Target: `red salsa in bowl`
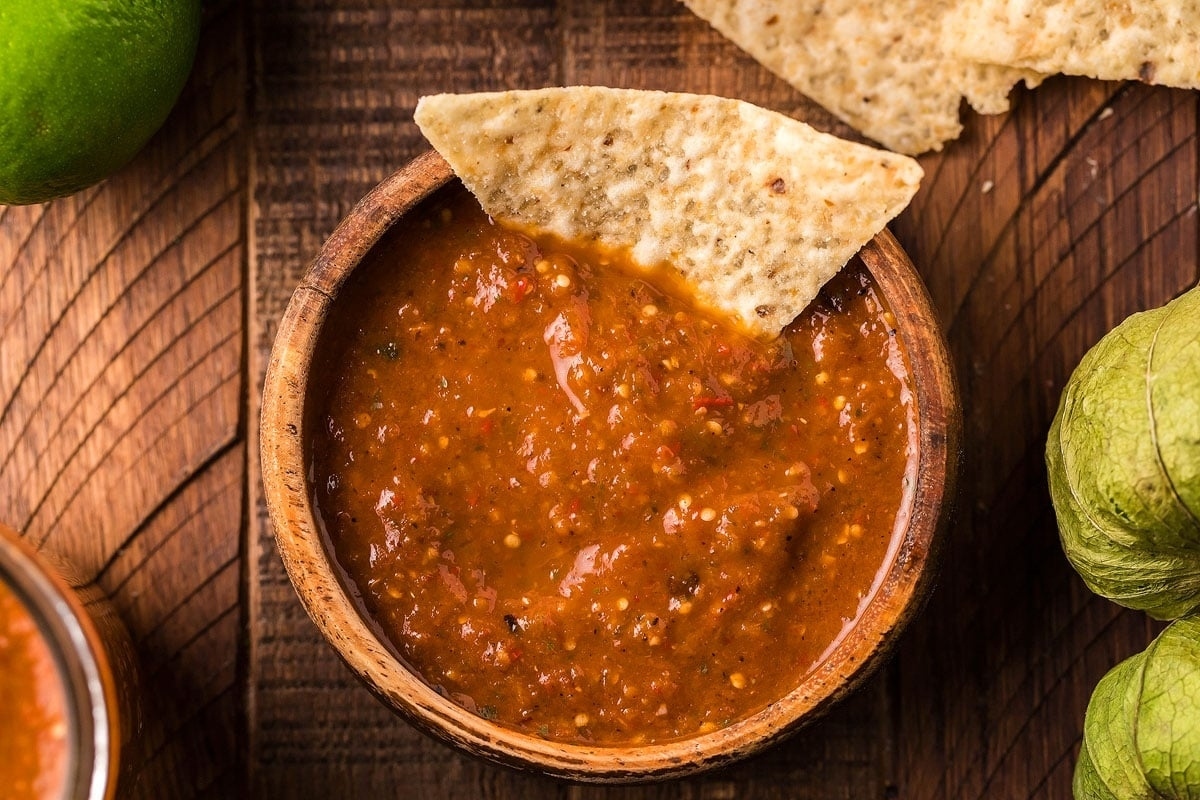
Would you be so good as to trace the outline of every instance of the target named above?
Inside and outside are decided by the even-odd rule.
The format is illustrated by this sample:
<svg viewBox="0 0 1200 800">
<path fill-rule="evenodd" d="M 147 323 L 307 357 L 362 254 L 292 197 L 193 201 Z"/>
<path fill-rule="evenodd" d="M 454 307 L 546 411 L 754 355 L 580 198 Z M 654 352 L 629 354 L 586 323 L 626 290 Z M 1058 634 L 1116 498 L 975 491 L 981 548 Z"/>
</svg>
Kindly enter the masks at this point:
<svg viewBox="0 0 1200 800">
<path fill-rule="evenodd" d="M 635 269 L 617 254 L 522 234 L 491 223 L 468 194 L 459 190 L 425 203 L 390 231 L 343 288 L 324 327 L 313 369 L 325 389 L 313 398 L 310 444 L 311 493 L 333 556 L 366 615 L 405 662 L 442 695 L 485 719 L 554 742 L 633 747 L 706 734 L 746 718 L 794 691 L 853 628 L 890 567 L 905 527 L 917 469 L 917 415 L 907 359 L 892 312 L 871 275 L 856 258 L 776 341 L 751 339 L 689 300 L 685 288 Z"/>
</svg>

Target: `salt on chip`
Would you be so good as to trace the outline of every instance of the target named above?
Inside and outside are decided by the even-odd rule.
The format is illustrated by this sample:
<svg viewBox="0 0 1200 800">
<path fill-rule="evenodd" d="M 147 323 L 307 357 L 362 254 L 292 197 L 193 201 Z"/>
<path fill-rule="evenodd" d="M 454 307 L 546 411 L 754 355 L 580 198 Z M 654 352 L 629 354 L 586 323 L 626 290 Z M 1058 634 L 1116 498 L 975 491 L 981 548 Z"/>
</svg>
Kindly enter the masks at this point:
<svg viewBox="0 0 1200 800">
<path fill-rule="evenodd" d="M 894 151 L 912 154 L 941 149 L 943 142 L 956 138 L 962 129 L 958 114 L 963 96 L 980 113 L 1001 113 L 1009 108 L 1008 95 L 1013 85 L 1023 77 L 1031 87 L 1041 80 L 1036 73 L 978 63 L 944 51 L 941 34 L 942 20 L 958 0 L 683 0 L 686 6 L 766 67 L 858 130 Z"/>
<path fill-rule="evenodd" d="M 1136 80 L 1185 88 L 1200 88 L 1200 4 L 1195 0 L 1003 0 L 978 0 L 958 6 L 948 19 L 943 31 L 947 47 L 962 55 L 983 62 L 1019 66 L 1047 73 L 1060 72 L 1109 80 Z"/>
<path fill-rule="evenodd" d="M 783 115 L 735 100 L 699 95 L 587 87 L 423 97 L 416 108 L 415 121 L 490 216 L 537 231 L 627 251 L 640 266 L 676 269 L 702 304 L 731 316 L 753 335 L 773 337 L 808 305 L 823 284 L 912 199 L 923 173 L 913 159 L 839 139 Z"/>
</svg>

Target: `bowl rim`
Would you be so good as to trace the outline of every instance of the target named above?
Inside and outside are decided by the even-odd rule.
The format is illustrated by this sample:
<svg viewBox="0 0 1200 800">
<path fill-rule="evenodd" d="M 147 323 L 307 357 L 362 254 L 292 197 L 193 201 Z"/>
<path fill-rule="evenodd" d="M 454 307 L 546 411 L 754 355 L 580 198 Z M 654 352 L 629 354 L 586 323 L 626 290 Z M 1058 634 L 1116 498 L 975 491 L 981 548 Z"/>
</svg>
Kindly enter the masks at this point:
<svg viewBox="0 0 1200 800">
<path fill-rule="evenodd" d="M 494 762 L 572 779 L 594 782 L 646 781 L 700 772 L 755 753 L 815 718 L 863 682 L 875 670 L 924 601 L 933 581 L 938 551 L 950 516 L 960 461 L 961 414 L 955 381 L 942 332 L 923 283 L 904 251 L 885 228 L 859 254 L 892 309 L 908 357 L 917 417 L 916 477 L 905 496 L 910 514 L 886 575 L 844 639 L 791 693 L 732 725 L 686 739 L 642 746 L 594 746 L 547 741 L 481 718 L 433 691 L 383 642 L 349 596 L 316 517 L 308 485 L 304 425 L 308 376 L 323 325 L 344 281 L 398 219 L 435 192 L 457 180 L 446 161 L 430 150 L 387 178 L 367 194 L 333 232 L 295 290 L 279 326 L 264 381 L 259 434 L 262 477 L 266 503 L 280 556 L 304 608 L 336 652 L 375 695 L 425 732 Z"/>
<path fill-rule="evenodd" d="M 76 593 L 61 570 L 14 530 L 0 523 L 0 582 L 13 591 L 33 619 L 55 660 L 70 722 L 70 740 L 64 797 L 109 800 L 116 794 L 121 744 L 121 714 L 115 677 L 104 642 L 84 602 Z"/>
</svg>

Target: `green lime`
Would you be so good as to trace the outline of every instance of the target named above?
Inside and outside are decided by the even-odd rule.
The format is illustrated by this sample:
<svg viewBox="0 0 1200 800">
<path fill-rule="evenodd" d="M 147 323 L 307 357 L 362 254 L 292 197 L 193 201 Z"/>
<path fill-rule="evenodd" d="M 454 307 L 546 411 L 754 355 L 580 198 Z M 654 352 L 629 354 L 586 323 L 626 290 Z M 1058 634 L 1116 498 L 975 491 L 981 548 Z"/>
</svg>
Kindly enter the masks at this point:
<svg viewBox="0 0 1200 800">
<path fill-rule="evenodd" d="M 163 123 L 184 85 L 195 54 L 200 24 L 200 0 L 0 0 L 0 204 L 36 203 L 75 192 L 106 177 L 129 161 Z"/>
</svg>

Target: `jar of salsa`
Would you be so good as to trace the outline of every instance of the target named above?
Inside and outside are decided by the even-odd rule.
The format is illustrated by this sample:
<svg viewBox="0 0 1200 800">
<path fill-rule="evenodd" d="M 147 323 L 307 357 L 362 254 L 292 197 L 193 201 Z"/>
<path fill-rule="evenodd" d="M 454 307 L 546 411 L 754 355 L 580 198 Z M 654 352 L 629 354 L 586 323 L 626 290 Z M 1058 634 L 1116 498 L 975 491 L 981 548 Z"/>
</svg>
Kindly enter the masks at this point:
<svg viewBox="0 0 1200 800">
<path fill-rule="evenodd" d="M 12 530 L 0 524 L 0 786 L 8 800 L 106 799 L 115 797 L 122 724 L 128 722 L 129 713 L 121 710 L 119 686 L 127 686 L 128 678 L 123 669 L 114 670 L 110 640 L 126 636 L 103 598 L 74 590 L 64 574 L 70 571 L 38 554 Z"/>
</svg>

